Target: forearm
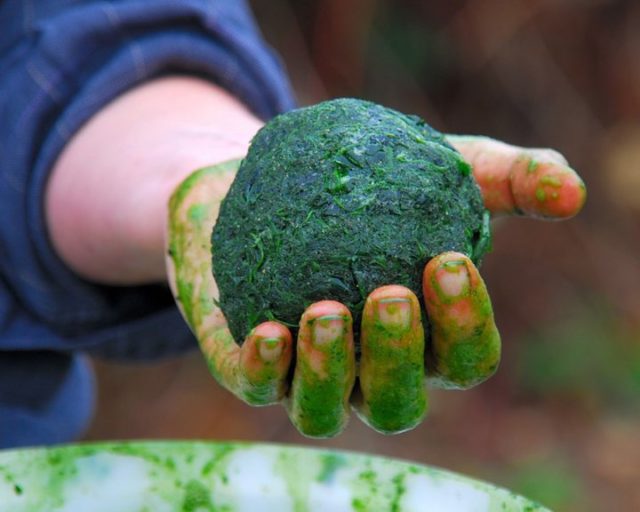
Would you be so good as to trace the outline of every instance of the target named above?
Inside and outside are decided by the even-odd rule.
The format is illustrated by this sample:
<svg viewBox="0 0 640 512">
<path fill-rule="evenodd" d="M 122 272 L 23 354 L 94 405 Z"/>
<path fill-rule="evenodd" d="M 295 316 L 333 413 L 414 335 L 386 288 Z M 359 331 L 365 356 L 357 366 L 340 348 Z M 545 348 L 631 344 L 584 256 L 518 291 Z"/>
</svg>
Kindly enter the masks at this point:
<svg viewBox="0 0 640 512">
<path fill-rule="evenodd" d="M 199 79 L 184 77 L 170 77 L 149 82 L 126 93 L 97 113 L 71 140 L 54 165 L 47 189 L 46 212 L 51 239 L 61 258 L 78 274 L 92 281 L 113 284 L 137 284 L 165 280 L 164 245 L 168 199 L 177 184 L 195 169 L 244 156 L 252 137 L 262 124 L 241 103 L 219 87 Z M 220 184 L 218 201 L 223 198 L 229 185 L 228 179 Z"/>
</svg>

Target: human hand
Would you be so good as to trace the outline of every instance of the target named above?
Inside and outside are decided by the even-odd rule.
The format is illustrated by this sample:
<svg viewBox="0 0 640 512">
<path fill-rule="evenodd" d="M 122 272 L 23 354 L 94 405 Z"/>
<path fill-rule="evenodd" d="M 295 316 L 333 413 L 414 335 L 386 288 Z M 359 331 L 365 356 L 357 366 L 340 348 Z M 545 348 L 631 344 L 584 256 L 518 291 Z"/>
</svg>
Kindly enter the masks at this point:
<svg viewBox="0 0 640 512">
<path fill-rule="evenodd" d="M 111 285 L 132 285 L 163 281 L 168 269 L 179 302 L 202 347 L 214 374 L 223 385 L 250 404 L 265 404 L 284 401 L 296 426 L 307 435 L 329 436 L 345 427 L 350 401 L 365 420 L 379 430 L 391 432 L 410 428 L 421 420 L 427 402 L 422 383 L 424 372 L 424 334 L 418 320 L 418 303 L 408 290 L 394 287 L 374 291 L 369 300 L 368 318 L 375 318 L 377 304 L 397 305 L 395 313 L 388 311 L 388 323 L 395 325 L 408 311 L 412 316 L 411 329 L 400 338 L 408 343 L 385 368 L 381 353 L 365 349 L 359 363 L 359 384 L 354 391 L 356 365 L 349 312 L 340 303 L 322 302 L 306 310 L 299 336 L 293 380 L 289 382 L 293 338 L 286 327 L 271 321 L 257 327 L 240 349 L 228 333 L 223 315 L 213 301 L 218 292 L 211 276 L 209 238 L 219 204 L 232 182 L 237 164 L 207 169 L 185 180 L 192 170 L 206 162 L 221 162 L 246 152 L 251 138 L 261 124 L 240 102 L 215 85 L 193 77 L 166 77 L 137 86 L 104 107 L 72 137 L 54 165 L 47 184 L 45 211 L 50 238 L 61 259 L 76 273 L 90 281 Z M 524 150 L 485 138 L 449 137 L 450 142 L 473 164 L 488 208 L 496 214 L 523 213 L 531 216 L 563 218 L 578 212 L 584 200 L 584 185 L 554 152 Z M 456 301 L 425 302 L 430 319 L 431 343 L 426 355 L 427 377 L 432 384 L 463 387 L 488 377 L 499 352 L 492 350 L 492 357 L 482 356 L 482 347 L 499 347 L 486 290 L 472 265 L 435 259 L 426 275 L 438 279 L 437 260 L 451 270 L 468 271 L 470 286 Z M 476 367 L 472 357 L 467 367 L 482 369 L 474 377 L 461 379 L 452 375 L 446 355 L 460 348 L 465 324 L 469 333 L 474 325 L 486 326 L 486 334 L 478 336 L 476 356 L 486 363 Z M 182 182 L 173 198 L 171 216 L 171 259 L 167 267 L 164 260 L 168 196 Z M 464 283 L 465 273 L 442 272 L 445 286 Z M 464 325 L 459 314 L 466 303 L 471 314 Z"/>
<path fill-rule="evenodd" d="M 493 317 L 489 295 L 476 267 L 465 255 L 447 252 L 434 258 L 426 265 L 422 281 L 431 347 L 425 352 L 425 331 L 422 324 L 419 300 L 410 289 L 393 285 L 380 287 L 369 295 L 363 311 L 360 360 L 356 363 L 351 314 L 345 306 L 335 301 L 322 301 L 309 306 L 301 318 L 292 382 L 288 382 L 293 351 L 291 331 L 275 321 L 257 325 L 241 346 L 236 344 L 214 299 L 219 294 L 210 269 L 210 235 L 220 202 L 239 162 L 200 170 L 184 182 L 175 193 L 170 204 L 168 269 L 177 301 L 199 341 L 212 373 L 222 385 L 247 403 L 259 406 L 283 401 L 294 424 L 304 435 L 326 437 L 339 433 L 346 425 L 351 404 L 366 423 L 384 433 L 400 432 L 416 426 L 426 413 L 427 397 L 424 382 L 437 387 L 465 389 L 484 380 L 494 373 L 500 358 L 500 338 Z M 562 157 L 554 151 L 522 149 L 483 137 L 451 136 L 447 138 L 472 165 L 486 204 L 493 215 L 517 214 L 550 219 L 569 218 L 581 209 L 586 195 L 583 183 Z"/>
</svg>

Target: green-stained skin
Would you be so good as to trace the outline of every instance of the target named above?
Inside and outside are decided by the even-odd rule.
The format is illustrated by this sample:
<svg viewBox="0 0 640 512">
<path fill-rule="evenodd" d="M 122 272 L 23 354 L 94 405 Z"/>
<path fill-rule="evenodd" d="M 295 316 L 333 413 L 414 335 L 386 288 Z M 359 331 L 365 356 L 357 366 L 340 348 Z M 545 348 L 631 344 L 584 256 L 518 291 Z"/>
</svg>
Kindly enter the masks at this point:
<svg viewBox="0 0 640 512">
<path fill-rule="evenodd" d="M 366 326 L 367 318 L 363 319 L 362 334 L 367 337 L 363 342 L 360 363 L 360 374 L 375 375 L 375 379 L 361 377 L 361 387 L 365 406 L 369 413 L 366 421 L 376 430 L 386 433 L 398 433 L 414 427 L 421 422 L 427 411 L 427 396 L 424 384 L 425 374 L 424 354 L 425 348 L 424 331 L 419 323 L 416 327 L 411 325 L 401 326 L 385 325 L 375 318 L 369 320 L 372 325 Z M 411 343 L 402 343 L 403 336 L 411 334 L 413 338 Z"/>
<path fill-rule="evenodd" d="M 355 373 L 347 353 L 346 344 L 341 340 L 336 340 L 324 346 L 315 345 L 315 349 L 326 357 L 326 363 L 323 367 L 323 374 L 318 374 L 311 366 L 310 362 L 303 358 L 297 360 L 293 384 L 295 388 L 296 403 L 290 404 L 293 410 L 291 416 L 297 427 L 308 436 L 315 437 L 331 437 L 344 430 L 348 417 L 348 398 L 355 379 Z M 344 335 L 352 327 L 350 317 L 342 318 Z M 324 321 L 316 318 L 315 322 Z"/>
<path fill-rule="evenodd" d="M 382 284 L 406 285 L 421 298 L 421 274 L 426 262 L 439 253 L 452 250 L 468 254 L 477 264 L 490 246 L 488 218 L 470 167 L 442 136 L 419 119 L 364 101 L 340 98 L 273 118 L 257 135 L 222 206 L 212 237 L 213 272 L 220 291 L 220 302 L 235 340 L 241 343 L 248 332 L 260 322 L 272 319 L 295 325 L 306 307 L 321 299 L 339 300 L 353 312 L 357 341 L 361 312 L 367 295 Z"/>
<path fill-rule="evenodd" d="M 213 301 L 214 298 L 204 294 L 197 298 L 193 296 L 193 281 L 199 277 L 203 279 L 209 276 L 201 276 L 210 273 L 210 268 L 206 265 L 202 268 L 200 259 L 191 257 L 191 244 L 201 242 L 203 230 L 210 231 L 211 225 L 203 225 L 212 215 L 212 211 L 220 206 L 215 202 L 210 200 L 196 203 L 190 205 L 185 216 L 179 211 L 189 194 L 205 180 L 227 173 L 234 173 L 239 165 L 239 160 L 232 160 L 222 164 L 197 170 L 181 183 L 172 196 L 169 205 L 169 243 L 168 251 L 173 263 L 175 271 L 177 300 L 189 325 L 194 328 L 200 320 L 210 313 L 216 305 Z"/>
<path fill-rule="evenodd" d="M 467 389 L 484 381 L 495 373 L 501 357 L 501 344 L 499 332 L 495 325 L 491 303 L 486 292 L 480 293 L 478 287 L 485 287 L 481 284 L 474 290 L 467 289 L 459 296 L 452 298 L 442 296 L 434 276 L 432 286 L 438 293 L 442 301 L 450 304 L 455 301 L 468 301 L 475 321 L 472 325 L 459 326 L 455 317 L 445 319 L 441 314 L 433 323 L 432 330 L 431 359 L 437 370 L 428 376 L 430 384 L 435 387 L 453 389 Z M 457 340 L 452 344 L 447 340 Z"/>
</svg>

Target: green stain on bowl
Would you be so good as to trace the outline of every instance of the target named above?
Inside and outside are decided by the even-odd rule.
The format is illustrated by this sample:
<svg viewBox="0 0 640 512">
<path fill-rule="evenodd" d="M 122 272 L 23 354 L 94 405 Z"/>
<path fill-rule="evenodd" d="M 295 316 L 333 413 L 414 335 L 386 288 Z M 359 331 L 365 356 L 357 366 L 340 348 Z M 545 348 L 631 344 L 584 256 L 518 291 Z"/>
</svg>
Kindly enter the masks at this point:
<svg viewBox="0 0 640 512">
<path fill-rule="evenodd" d="M 395 494 L 392 501 L 391 506 L 392 512 L 401 512 L 400 500 L 405 493 L 406 489 L 404 482 L 405 475 L 401 473 L 395 476 L 392 480 L 393 485 L 395 486 Z"/>
<path fill-rule="evenodd" d="M 320 482 L 327 482 L 331 480 L 335 475 L 336 471 L 341 467 L 347 465 L 347 461 L 344 455 L 332 453 L 329 453 L 323 457 L 323 463 L 322 468 L 316 479 Z"/>
<path fill-rule="evenodd" d="M 224 461 L 225 457 L 234 451 L 234 446 L 227 444 L 221 444 L 219 449 L 214 456 L 208 459 L 206 463 L 202 467 L 201 474 L 204 478 L 214 472 L 220 473 L 219 465 Z"/>
<path fill-rule="evenodd" d="M 205 510 L 213 512 L 216 512 L 211 501 L 210 491 L 204 484 L 197 480 L 191 480 L 186 483 L 184 500 L 181 508 L 182 512 L 194 512 L 198 510 Z"/>
<path fill-rule="evenodd" d="M 423 510 L 426 503 L 434 510 L 479 511 L 545 511 L 543 507 L 503 489 L 441 470 L 395 460 L 353 453 L 259 444 L 190 442 L 148 442 L 64 446 L 47 449 L 30 449 L 0 452 L 0 512 L 19 512 L 46 511 L 55 512 L 90 511 L 148 512 L 153 511 L 212 512 L 261 511 L 294 512 L 340 510 L 366 511 L 370 510 L 411 511 Z"/>
</svg>

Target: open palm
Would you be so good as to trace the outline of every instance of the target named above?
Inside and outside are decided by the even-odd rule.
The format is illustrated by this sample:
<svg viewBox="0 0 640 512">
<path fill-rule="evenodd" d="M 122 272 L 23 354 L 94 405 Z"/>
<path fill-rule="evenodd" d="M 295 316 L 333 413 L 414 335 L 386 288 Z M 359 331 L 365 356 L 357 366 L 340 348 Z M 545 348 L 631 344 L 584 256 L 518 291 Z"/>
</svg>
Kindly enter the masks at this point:
<svg viewBox="0 0 640 512">
<path fill-rule="evenodd" d="M 438 255 L 426 264 L 423 275 L 424 306 L 429 320 L 429 332 L 422 327 L 420 302 L 410 289 L 390 283 L 373 291 L 365 302 L 360 333 L 361 358 L 356 362 L 351 312 L 341 303 L 326 299 L 309 306 L 300 319 L 294 362 L 292 335 L 287 327 L 275 321 L 265 322 L 253 329 L 241 346 L 236 343 L 217 304 L 218 290 L 212 275 L 210 235 L 218 214 L 219 204 L 234 176 L 240 161 L 233 161 L 193 173 L 174 193 L 170 206 L 167 266 L 176 301 L 197 338 L 213 375 L 219 383 L 250 405 L 267 405 L 283 401 L 294 425 L 305 435 L 320 437 L 334 436 L 345 428 L 351 406 L 365 422 L 380 432 L 395 433 L 410 429 L 423 421 L 427 406 L 427 386 L 464 389 L 483 381 L 495 372 L 500 358 L 500 337 L 494 321 L 490 298 L 476 266 L 464 254 L 449 252 Z M 522 215 L 544 219 L 561 219 L 573 216 L 581 209 L 587 194 L 583 183 L 561 155 L 551 150 L 521 148 L 483 137 L 448 136 L 448 141 L 471 163 L 487 209 L 494 215 Z"/>
</svg>

